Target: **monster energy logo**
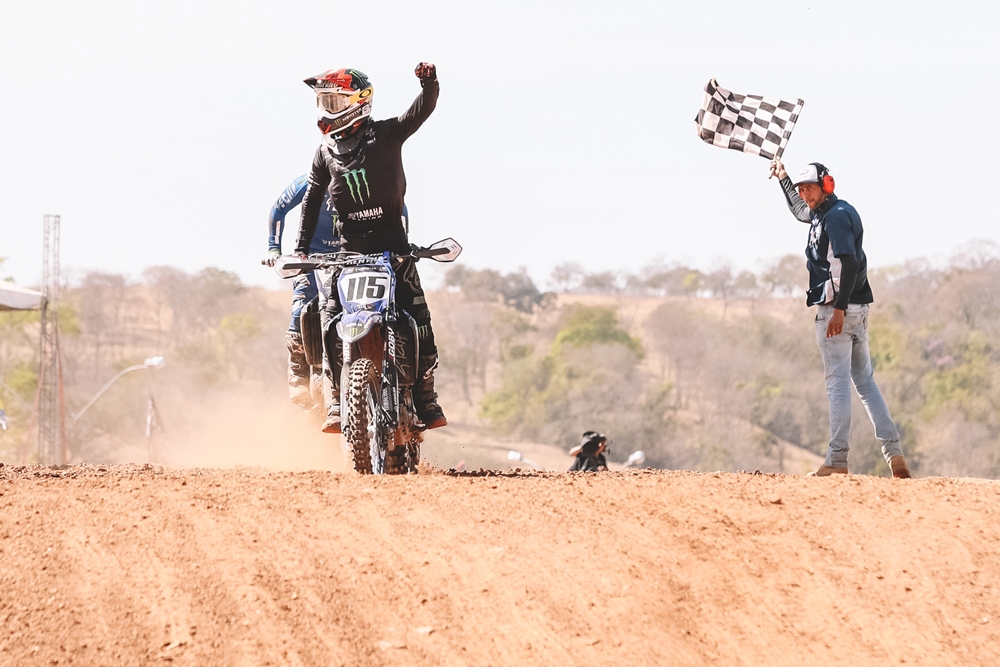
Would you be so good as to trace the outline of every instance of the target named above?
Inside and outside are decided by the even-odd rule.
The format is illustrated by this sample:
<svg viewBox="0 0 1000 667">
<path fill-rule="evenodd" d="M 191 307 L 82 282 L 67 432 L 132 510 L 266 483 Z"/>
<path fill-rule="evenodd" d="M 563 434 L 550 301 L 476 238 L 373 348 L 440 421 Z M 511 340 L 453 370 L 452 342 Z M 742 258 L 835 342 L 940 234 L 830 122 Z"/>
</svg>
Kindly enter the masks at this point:
<svg viewBox="0 0 1000 667">
<path fill-rule="evenodd" d="M 352 200 L 356 202 L 364 202 L 364 196 L 361 191 L 361 185 L 363 182 L 365 189 L 365 193 L 370 199 L 370 191 L 366 176 L 366 170 L 363 168 L 348 171 L 344 173 L 345 180 L 349 187 Z"/>
</svg>

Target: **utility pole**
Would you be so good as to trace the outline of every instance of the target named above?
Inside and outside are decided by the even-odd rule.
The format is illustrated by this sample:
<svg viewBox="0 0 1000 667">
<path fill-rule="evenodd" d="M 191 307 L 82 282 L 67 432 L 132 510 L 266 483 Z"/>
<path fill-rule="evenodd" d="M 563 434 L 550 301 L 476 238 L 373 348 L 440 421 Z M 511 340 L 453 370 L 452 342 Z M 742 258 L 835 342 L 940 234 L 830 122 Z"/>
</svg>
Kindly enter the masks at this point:
<svg viewBox="0 0 1000 667">
<path fill-rule="evenodd" d="M 43 263 L 42 290 L 45 296 L 41 311 L 40 364 L 38 388 L 36 399 L 38 407 L 38 462 L 44 464 L 65 464 L 68 458 L 65 433 L 65 411 L 58 314 L 60 283 L 60 215 L 45 215 L 43 225 Z"/>
</svg>

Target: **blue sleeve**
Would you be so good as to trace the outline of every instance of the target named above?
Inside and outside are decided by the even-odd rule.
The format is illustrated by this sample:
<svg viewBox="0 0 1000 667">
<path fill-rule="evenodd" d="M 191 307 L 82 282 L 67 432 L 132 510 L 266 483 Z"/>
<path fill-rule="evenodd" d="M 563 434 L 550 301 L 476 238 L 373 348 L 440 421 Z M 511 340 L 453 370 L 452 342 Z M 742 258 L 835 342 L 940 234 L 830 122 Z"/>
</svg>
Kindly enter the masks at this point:
<svg viewBox="0 0 1000 667">
<path fill-rule="evenodd" d="M 404 202 L 402 216 L 402 221 L 405 233 L 408 237 L 410 228 L 409 221 L 409 217 L 408 208 Z"/>
<path fill-rule="evenodd" d="M 858 214 L 851 207 L 839 201 L 824 217 L 823 222 L 829 239 L 831 254 L 835 257 L 848 256 L 856 260 L 856 232 L 861 226 L 855 223 Z"/>
<path fill-rule="evenodd" d="M 268 246 L 269 250 L 281 251 L 281 240 L 284 229 L 285 218 L 288 212 L 300 204 L 304 196 L 308 182 L 307 175 L 302 175 L 297 178 L 286 188 L 273 205 L 269 216 L 268 227 L 269 231 Z"/>
</svg>

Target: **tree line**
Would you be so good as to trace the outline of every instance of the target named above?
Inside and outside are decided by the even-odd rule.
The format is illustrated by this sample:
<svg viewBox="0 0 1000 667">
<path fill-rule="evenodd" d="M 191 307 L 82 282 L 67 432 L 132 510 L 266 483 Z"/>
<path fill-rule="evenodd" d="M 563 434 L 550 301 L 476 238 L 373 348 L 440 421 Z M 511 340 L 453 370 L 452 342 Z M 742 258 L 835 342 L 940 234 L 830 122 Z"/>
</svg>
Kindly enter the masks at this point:
<svg viewBox="0 0 1000 667">
<path fill-rule="evenodd" d="M 439 385 L 449 417 L 507 436 L 570 448 L 584 430 L 601 430 L 613 439 L 612 461 L 643 448 L 652 466 L 701 470 L 757 469 L 796 472 L 790 453 L 802 450 L 822 455 L 828 439 L 828 416 L 822 367 L 814 337 L 813 314 L 801 298 L 805 279 L 804 259 L 789 255 L 752 272 L 719 262 L 705 271 L 679 265 L 646 267 L 634 272 L 590 272 L 572 263 L 555 268 L 544 290 L 523 270 L 511 272 L 456 266 L 445 276 L 443 287 L 428 294 L 441 356 Z M 127 375 L 73 429 L 71 451 L 76 460 L 112 460 L 143 437 L 147 399 L 154 391 L 169 428 L 218 393 L 237 392 L 243 401 L 283 395 L 286 357 L 283 338 L 288 316 L 289 293 L 245 286 L 234 273 L 211 268 L 191 273 L 170 267 L 152 267 L 135 279 L 107 272 L 87 272 L 65 287 L 58 314 L 61 325 L 67 411 L 72 415 L 116 372 L 156 354 L 168 358 L 164 369 Z M 907 455 L 917 474 L 1000 476 L 1000 248 L 976 242 L 943 263 L 918 260 L 870 272 L 875 298 L 870 321 L 872 355 L 878 381 L 900 430 Z M 0 460 L 17 460 L 34 446 L 25 446 L 38 368 L 38 313 L 0 313 L 0 397 L 10 418 L 10 430 L 0 433 Z M 851 459 L 854 472 L 886 473 L 864 408 L 855 404 Z"/>
<path fill-rule="evenodd" d="M 633 274 L 584 271 L 579 265 L 562 265 L 551 274 L 551 292 L 538 291 L 523 271 L 510 274 L 456 270 L 446 278 L 446 307 L 436 307 L 435 317 L 447 320 L 442 348 L 454 360 L 441 369 L 483 420 L 501 432 L 569 447 L 584 429 L 603 430 L 625 444 L 618 454 L 642 447 L 655 466 L 693 469 L 786 469 L 789 445 L 823 455 L 829 437 L 828 410 L 822 366 L 814 339 L 813 310 L 804 306 L 805 269 L 802 257 L 787 255 L 756 272 L 737 271 L 722 261 L 706 272 L 680 266 L 647 268 Z M 876 301 L 870 319 L 871 350 L 877 379 L 900 429 L 907 455 L 920 474 L 1000 477 L 1000 248 L 988 241 L 966 245 L 947 262 L 918 260 L 870 272 Z M 855 400 L 852 434 L 852 472 L 887 473 L 862 405 Z"/>
<path fill-rule="evenodd" d="M 281 318 L 288 311 L 281 296 L 243 285 L 235 273 L 212 268 L 190 273 L 168 266 L 148 268 L 138 279 L 101 271 L 87 272 L 61 290 L 61 300 L 54 314 L 59 323 L 69 447 L 72 461 L 111 461 L 119 459 L 122 449 L 141 443 L 145 433 L 149 395 L 155 395 L 161 413 L 174 414 L 174 428 L 207 394 L 237 390 L 252 395 L 270 391 L 286 365 Z M 39 312 L 0 312 L 0 394 L 10 419 L 10 429 L 0 434 L 0 461 L 32 460 L 36 449 L 29 432 L 38 378 L 39 350 Z M 162 355 L 167 361 L 163 368 L 126 375 L 74 425 L 72 418 L 111 377 L 128 367 L 142 364 L 147 357 Z"/>
</svg>

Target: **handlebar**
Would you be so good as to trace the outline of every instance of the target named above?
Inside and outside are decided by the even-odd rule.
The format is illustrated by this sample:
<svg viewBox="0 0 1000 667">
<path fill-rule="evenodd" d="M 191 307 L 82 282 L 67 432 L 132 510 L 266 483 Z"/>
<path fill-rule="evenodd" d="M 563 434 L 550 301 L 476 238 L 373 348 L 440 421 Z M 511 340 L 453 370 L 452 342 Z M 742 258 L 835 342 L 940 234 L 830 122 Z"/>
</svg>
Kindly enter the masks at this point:
<svg viewBox="0 0 1000 667">
<path fill-rule="evenodd" d="M 306 258 L 296 255 L 284 255 L 277 258 L 274 267 L 278 274 L 284 278 L 294 277 L 294 272 L 310 271 L 347 265 L 367 257 L 380 256 L 384 253 L 374 253 L 370 255 L 346 250 L 342 250 L 335 253 L 323 253 L 311 254 Z M 437 242 L 428 247 L 422 247 L 411 245 L 408 253 L 392 253 L 392 258 L 411 258 L 416 261 L 422 258 L 434 259 L 439 262 L 452 262 L 458 257 L 462 250 L 461 246 L 453 239 L 448 238 Z M 262 265 L 267 265 L 268 259 L 261 261 Z"/>
<path fill-rule="evenodd" d="M 349 264 L 362 258 L 369 257 L 378 257 L 383 253 L 375 253 L 367 254 L 348 251 L 341 251 L 336 253 L 323 254 L 315 253 L 303 258 L 297 255 L 289 256 L 287 260 L 281 263 L 285 269 L 297 269 L 312 270 L 316 268 L 327 268 Z M 415 248 L 409 253 L 391 253 L 392 258 L 411 258 L 415 259 L 435 257 L 448 254 L 449 250 L 445 248 Z M 261 260 L 262 265 L 267 265 L 267 260 Z"/>
</svg>

